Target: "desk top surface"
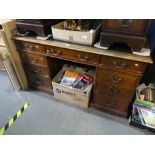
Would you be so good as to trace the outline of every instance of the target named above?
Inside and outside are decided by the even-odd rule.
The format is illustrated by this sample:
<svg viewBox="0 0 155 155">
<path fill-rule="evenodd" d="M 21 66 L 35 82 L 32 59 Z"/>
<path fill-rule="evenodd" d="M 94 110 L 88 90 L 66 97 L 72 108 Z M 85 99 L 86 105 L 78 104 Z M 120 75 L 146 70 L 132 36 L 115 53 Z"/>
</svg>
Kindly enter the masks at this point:
<svg viewBox="0 0 155 155">
<path fill-rule="evenodd" d="M 154 63 L 153 62 L 150 56 L 141 56 L 133 54 L 122 52 L 115 51 L 103 49 L 100 49 L 95 47 L 84 45 L 75 44 L 71 43 L 65 42 L 54 40 L 42 40 L 35 38 L 31 37 L 15 36 L 14 35 L 13 39 L 23 41 L 31 42 L 45 45 L 54 46 L 62 48 L 71 49 L 73 50 L 86 52 L 96 54 L 107 56 L 109 56 L 113 57 L 126 59 L 131 60 L 142 62 L 149 63 L 151 63 L 149 64 Z"/>
</svg>

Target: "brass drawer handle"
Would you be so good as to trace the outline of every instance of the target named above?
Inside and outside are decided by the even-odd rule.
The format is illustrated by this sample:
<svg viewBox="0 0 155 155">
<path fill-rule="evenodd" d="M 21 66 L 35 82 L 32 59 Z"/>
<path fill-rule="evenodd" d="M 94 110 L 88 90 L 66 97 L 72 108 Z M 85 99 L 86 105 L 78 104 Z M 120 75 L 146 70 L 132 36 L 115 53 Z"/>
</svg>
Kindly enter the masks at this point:
<svg viewBox="0 0 155 155">
<path fill-rule="evenodd" d="M 120 19 L 118 20 L 121 26 L 121 27 L 126 28 L 128 28 L 132 26 L 133 22 L 133 20 L 131 19 Z"/>
<path fill-rule="evenodd" d="M 52 49 L 50 50 L 46 50 L 46 53 L 50 54 L 48 53 L 50 53 L 55 56 L 57 56 L 61 54 L 61 51 L 60 50 L 56 50 Z"/>
<path fill-rule="evenodd" d="M 85 56 L 83 59 L 79 53 L 77 55 L 78 59 L 80 59 L 82 61 L 87 61 L 88 60 L 88 56 Z"/>
<path fill-rule="evenodd" d="M 120 68 L 123 69 L 127 67 L 127 63 L 124 62 L 123 64 L 122 62 L 113 60 L 113 64 L 114 64 L 116 68 Z"/>
<path fill-rule="evenodd" d="M 111 87 L 108 88 L 108 90 L 112 93 L 118 93 L 120 91 L 116 88 L 111 86 Z"/>
<path fill-rule="evenodd" d="M 122 81 L 124 79 L 120 77 L 118 77 L 114 76 L 116 77 L 112 76 L 110 76 L 111 79 L 113 83 L 118 83 Z"/>
<path fill-rule="evenodd" d="M 38 61 L 37 58 L 33 58 L 35 59 L 31 58 L 31 62 L 34 63 L 36 63 Z"/>
<path fill-rule="evenodd" d="M 31 71 L 31 73 L 40 73 L 40 70 L 35 68 L 34 67 Z"/>
<path fill-rule="evenodd" d="M 36 78 L 35 84 L 39 85 L 43 82 L 41 80 L 37 79 Z"/>
<path fill-rule="evenodd" d="M 112 107 L 115 103 L 113 101 L 107 100 L 106 103 L 106 105 Z"/>
<path fill-rule="evenodd" d="M 25 46 L 27 49 L 28 50 L 34 50 L 36 48 L 34 46 L 29 44 L 25 44 Z"/>
</svg>

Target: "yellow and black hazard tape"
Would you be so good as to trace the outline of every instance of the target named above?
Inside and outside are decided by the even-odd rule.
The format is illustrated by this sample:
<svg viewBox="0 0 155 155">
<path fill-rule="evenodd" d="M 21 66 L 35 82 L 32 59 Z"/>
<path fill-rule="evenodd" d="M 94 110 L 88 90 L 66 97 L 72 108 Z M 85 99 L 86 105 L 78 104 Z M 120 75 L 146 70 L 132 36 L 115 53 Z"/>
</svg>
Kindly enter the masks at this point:
<svg viewBox="0 0 155 155">
<path fill-rule="evenodd" d="M 25 103 L 23 107 L 15 114 L 3 128 L 0 128 L 0 135 L 3 135 L 8 128 L 13 125 L 16 119 L 21 116 L 22 113 L 28 108 L 29 104 L 27 103 Z"/>
</svg>

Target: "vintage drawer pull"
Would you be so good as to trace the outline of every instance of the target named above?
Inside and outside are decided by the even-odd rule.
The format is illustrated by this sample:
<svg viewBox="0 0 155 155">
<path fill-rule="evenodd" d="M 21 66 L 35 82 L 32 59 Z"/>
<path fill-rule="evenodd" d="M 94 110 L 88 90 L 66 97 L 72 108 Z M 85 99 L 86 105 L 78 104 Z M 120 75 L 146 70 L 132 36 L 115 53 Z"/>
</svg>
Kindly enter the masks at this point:
<svg viewBox="0 0 155 155">
<path fill-rule="evenodd" d="M 35 84 L 39 85 L 43 82 L 41 80 L 37 79 L 36 78 Z"/>
<path fill-rule="evenodd" d="M 60 50 L 56 50 L 52 49 L 50 50 L 46 50 L 46 53 L 50 53 L 55 56 L 57 56 L 61 54 L 61 51 Z"/>
<path fill-rule="evenodd" d="M 115 68 L 121 68 L 122 69 L 128 66 L 127 65 L 125 62 L 123 64 L 122 62 L 113 60 L 113 64 L 117 67 Z"/>
<path fill-rule="evenodd" d="M 115 103 L 113 101 L 107 100 L 106 103 L 106 105 L 111 106 L 113 106 Z"/>
<path fill-rule="evenodd" d="M 34 67 L 31 71 L 31 73 L 40 73 L 40 70 L 35 68 Z"/>
<path fill-rule="evenodd" d="M 133 24 L 133 20 L 131 19 L 120 19 L 118 20 L 121 26 L 121 27 L 126 28 L 132 27 L 130 26 Z"/>
<path fill-rule="evenodd" d="M 116 88 L 111 86 L 111 87 L 108 88 L 108 90 L 112 93 L 118 93 L 119 90 Z"/>
<path fill-rule="evenodd" d="M 31 58 L 31 62 L 34 63 L 36 63 L 38 61 L 37 58 L 33 58 L 35 59 Z"/>
<path fill-rule="evenodd" d="M 55 51 L 51 54 L 55 55 L 53 56 L 57 56 L 61 54 L 61 51 L 57 50 L 53 50 Z"/>
<path fill-rule="evenodd" d="M 36 48 L 34 46 L 29 44 L 25 44 L 25 46 L 27 49 L 28 50 L 34 50 Z"/>
<path fill-rule="evenodd" d="M 87 61 L 88 60 L 88 56 L 86 56 L 83 58 L 81 58 L 81 56 L 78 52 L 77 56 L 79 60 L 80 59 L 82 61 Z"/>
<path fill-rule="evenodd" d="M 124 78 L 111 76 L 110 77 L 113 83 L 118 83 L 122 81 L 123 79 Z"/>
</svg>

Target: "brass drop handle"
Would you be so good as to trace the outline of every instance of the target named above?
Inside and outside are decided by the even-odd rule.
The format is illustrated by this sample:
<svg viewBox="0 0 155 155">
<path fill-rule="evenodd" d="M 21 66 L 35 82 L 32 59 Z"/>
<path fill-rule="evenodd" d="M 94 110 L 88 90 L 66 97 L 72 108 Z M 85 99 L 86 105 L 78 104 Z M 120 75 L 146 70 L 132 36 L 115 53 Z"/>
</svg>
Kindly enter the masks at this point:
<svg viewBox="0 0 155 155">
<path fill-rule="evenodd" d="M 34 82 L 38 85 L 42 84 L 41 83 L 41 80 L 38 79 Z"/>
<path fill-rule="evenodd" d="M 33 45 L 25 44 L 25 47 L 29 50 L 34 50 L 34 46 Z"/>
<path fill-rule="evenodd" d="M 52 49 L 50 50 L 46 50 L 46 53 L 50 53 L 55 56 L 57 56 L 61 54 L 61 51 L 59 50 Z"/>
<path fill-rule="evenodd" d="M 113 106 L 115 103 L 113 101 L 107 100 L 106 103 L 106 105 L 111 106 Z"/>
<path fill-rule="evenodd" d="M 121 27 L 126 28 L 132 27 L 130 26 L 133 24 L 133 20 L 131 19 L 120 19 L 118 20 L 121 26 Z"/>
<path fill-rule="evenodd" d="M 123 62 L 113 60 L 113 64 L 117 67 L 115 68 L 121 68 L 122 69 L 128 66 L 127 65 L 125 62 L 121 63 Z"/>
<path fill-rule="evenodd" d="M 86 55 L 83 59 L 79 53 L 77 55 L 78 59 L 80 59 L 82 61 L 87 61 L 88 60 L 88 56 Z"/>
<path fill-rule="evenodd" d="M 34 68 L 30 71 L 33 73 L 40 73 L 40 70 L 35 68 Z"/>
<path fill-rule="evenodd" d="M 120 77 L 115 77 L 117 76 L 113 77 L 115 76 L 110 76 L 111 79 L 113 83 L 118 83 L 122 81 L 123 79 Z"/>
<path fill-rule="evenodd" d="M 31 62 L 34 63 L 38 62 L 37 61 L 37 58 L 33 58 L 35 59 L 31 58 Z"/>
<path fill-rule="evenodd" d="M 113 88 L 112 86 L 108 88 L 109 91 L 113 93 L 118 93 L 118 89 L 114 87 Z"/>
</svg>

